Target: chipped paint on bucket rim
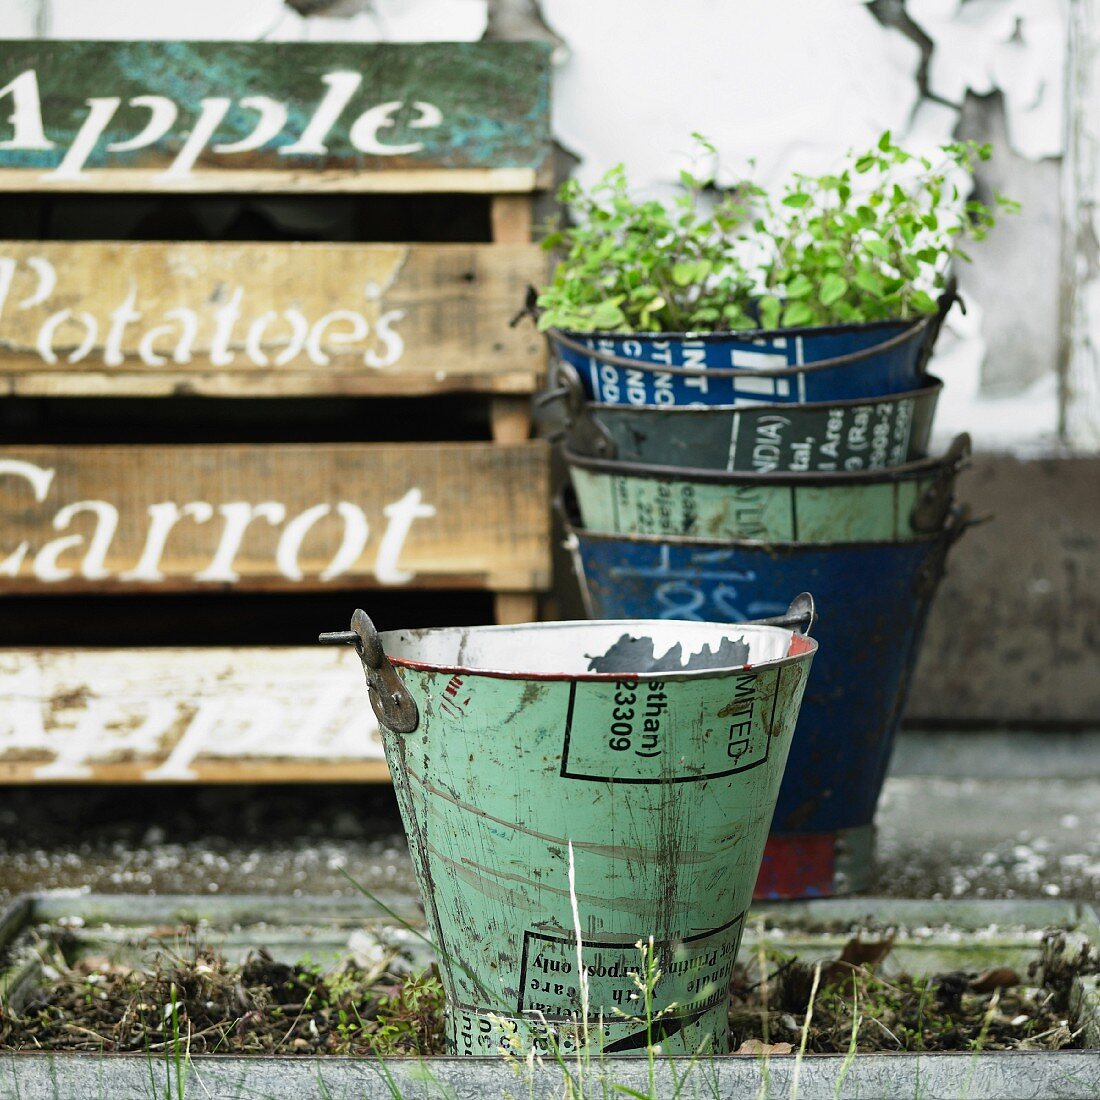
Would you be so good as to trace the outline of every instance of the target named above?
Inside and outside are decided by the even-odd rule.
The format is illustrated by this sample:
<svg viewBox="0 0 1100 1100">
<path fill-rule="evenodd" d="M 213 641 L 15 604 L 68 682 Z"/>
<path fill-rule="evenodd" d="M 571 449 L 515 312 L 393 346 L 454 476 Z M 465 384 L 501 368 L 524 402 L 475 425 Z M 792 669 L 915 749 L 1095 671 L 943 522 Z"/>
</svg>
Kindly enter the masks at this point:
<svg viewBox="0 0 1100 1100">
<path fill-rule="evenodd" d="M 818 643 L 811 636 L 782 628 L 744 623 L 702 623 L 694 620 L 645 619 L 602 619 L 557 621 L 523 624 L 382 631 L 378 634 L 394 667 L 418 671 L 483 676 L 497 679 L 553 681 L 615 681 L 628 677 L 641 680 L 693 680 L 728 675 L 739 670 L 757 670 L 796 663 L 806 655 L 816 653 Z M 529 659 L 519 658 L 522 668 L 495 667 L 472 662 L 462 650 L 471 636 L 510 638 L 514 643 L 516 634 L 530 633 L 541 636 L 557 633 L 575 636 L 592 634 L 592 627 L 606 633 L 611 645 L 630 633 L 648 633 L 654 642 L 663 634 L 670 635 L 672 646 L 683 639 L 683 631 L 701 635 L 697 644 L 704 646 L 711 642 L 719 644 L 735 633 L 779 640 L 785 635 L 789 638 L 787 653 L 737 665 L 726 664 L 703 668 L 644 672 L 619 671 L 599 672 L 582 669 L 549 671 L 531 668 Z M 401 655 L 402 648 L 423 645 L 427 639 L 441 640 L 442 635 L 454 635 L 455 659 L 424 660 Z M 557 639 L 564 645 L 570 638 Z M 575 658 L 578 651 L 574 646 L 571 652 Z"/>
</svg>

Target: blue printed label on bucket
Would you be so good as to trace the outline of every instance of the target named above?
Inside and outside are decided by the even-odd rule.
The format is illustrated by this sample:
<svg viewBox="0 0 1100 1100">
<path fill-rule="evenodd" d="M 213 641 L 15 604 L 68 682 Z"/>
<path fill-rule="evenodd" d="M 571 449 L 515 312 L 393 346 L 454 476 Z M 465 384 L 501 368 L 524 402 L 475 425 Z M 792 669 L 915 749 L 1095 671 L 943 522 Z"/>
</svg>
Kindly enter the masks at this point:
<svg viewBox="0 0 1100 1100">
<path fill-rule="evenodd" d="M 748 671 L 698 684 L 698 708 L 693 701 L 692 713 L 671 712 L 665 681 L 628 678 L 612 682 L 583 681 L 571 684 L 560 773 L 564 779 L 642 784 L 701 781 L 736 774 L 762 765 L 768 759 L 777 698 L 778 677 Z"/>
</svg>

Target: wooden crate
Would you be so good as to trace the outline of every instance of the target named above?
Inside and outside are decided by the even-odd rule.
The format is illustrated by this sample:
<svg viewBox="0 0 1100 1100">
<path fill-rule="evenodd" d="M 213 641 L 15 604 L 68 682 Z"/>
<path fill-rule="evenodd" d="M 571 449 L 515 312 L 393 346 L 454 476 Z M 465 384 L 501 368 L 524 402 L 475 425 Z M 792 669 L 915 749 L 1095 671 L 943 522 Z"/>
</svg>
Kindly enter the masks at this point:
<svg viewBox="0 0 1100 1100">
<path fill-rule="evenodd" d="M 484 441 L 380 442 L 359 434 L 336 443 L 118 444 L 113 441 L 0 445 L 0 595 L 102 594 L 104 643 L 110 645 L 111 594 L 178 592 L 324 592 L 334 587 L 480 589 L 494 593 L 498 621 L 535 619 L 537 592 L 550 584 L 549 458 L 545 444 L 530 440 L 529 398 L 545 372 L 545 351 L 532 330 L 507 324 L 546 265 L 531 237 L 533 192 L 549 183 L 549 50 L 536 43 L 408 44 L 0 42 L 0 192 L 49 193 L 365 195 L 485 195 L 488 233 L 477 243 L 0 240 L 0 390 L 9 400 L 208 397 L 212 398 L 421 397 L 486 406 Z M 11 781 L 283 781 L 385 778 L 356 661 L 312 650 L 206 649 L 4 650 L 0 656 L 0 779 Z"/>
</svg>

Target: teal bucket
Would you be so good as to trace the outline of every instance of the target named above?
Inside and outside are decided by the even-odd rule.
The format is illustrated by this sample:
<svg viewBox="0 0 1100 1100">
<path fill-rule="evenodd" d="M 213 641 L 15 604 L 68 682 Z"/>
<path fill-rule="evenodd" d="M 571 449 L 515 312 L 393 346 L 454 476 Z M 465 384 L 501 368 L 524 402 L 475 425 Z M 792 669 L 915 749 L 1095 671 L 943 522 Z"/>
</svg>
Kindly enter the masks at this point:
<svg viewBox="0 0 1100 1100">
<path fill-rule="evenodd" d="M 771 625 L 635 620 L 376 632 L 365 613 L 356 611 L 350 631 L 321 636 L 323 641 L 353 642 L 362 658 L 446 991 L 449 1049 L 456 1054 L 493 1055 L 506 1051 L 644 1054 L 651 1041 L 668 1054 L 728 1050 L 728 988 L 816 643 L 807 636 L 814 609 L 805 595 Z M 649 1013 L 643 1012 L 646 968 L 659 968 Z"/>
</svg>

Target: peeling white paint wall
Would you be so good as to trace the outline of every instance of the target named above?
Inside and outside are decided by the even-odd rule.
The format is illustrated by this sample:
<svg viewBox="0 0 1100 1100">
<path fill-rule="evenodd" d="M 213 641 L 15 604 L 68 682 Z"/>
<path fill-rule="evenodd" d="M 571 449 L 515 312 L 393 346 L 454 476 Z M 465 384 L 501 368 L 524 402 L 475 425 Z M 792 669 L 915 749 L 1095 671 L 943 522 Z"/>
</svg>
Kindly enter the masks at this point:
<svg viewBox="0 0 1100 1100">
<path fill-rule="evenodd" d="M 1072 289 L 1065 313 L 1066 353 L 1065 429 L 1068 439 L 1080 450 L 1100 451 L 1100 22 L 1091 0 L 1072 0 L 1069 72 L 1068 82 L 1074 103 L 1068 135 L 1063 194 L 1067 212 L 1063 264 L 1066 282 Z"/>
<path fill-rule="evenodd" d="M 734 182 L 754 156 L 757 179 L 774 184 L 792 170 L 820 172 L 848 148 L 870 145 L 885 128 L 918 152 L 955 138 L 967 93 L 1004 92 L 1007 139 L 1023 159 L 1060 157 L 1064 142 L 1065 15 L 1060 0 L 911 0 L 904 11 L 932 43 L 925 96 L 920 88 L 921 48 L 900 30 L 882 25 L 865 3 L 837 0 L 808 4 L 798 0 L 690 0 L 672 5 L 659 0 L 542 0 L 545 19 L 571 50 L 557 77 L 554 114 L 557 137 L 581 160 L 579 174 L 587 183 L 620 159 L 643 186 L 673 182 L 690 151 L 689 131 L 700 130 L 718 145 L 723 168 L 719 182 Z M 1031 284 L 1028 257 L 1004 244 L 1015 223 L 1007 218 L 996 240 L 974 249 L 976 271 L 960 273 L 970 315 L 951 314 L 932 368 L 947 382 L 937 422 L 937 443 L 943 443 L 959 430 L 971 430 L 980 449 L 1035 453 L 1058 448 L 1057 293 L 1047 284 L 1042 295 Z M 989 341 L 982 327 L 983 314 L 999 323 L 1025 309 L 1031 325 L 1051 334 L 1051 340 L 1007 343 L 1008 354 L 1020 357 L 988 387 L 983 376 Z M 1050 250 L 1058 250 L 1057 194 L 1050 195 L 1048 211 L 1032 205 L 1022 218 L 1053 221 Z M 987 294 L 1004 294 L 987 312 L 975 287 Z M 1035 353 L 1046 361 L 1037 366 L 1027 358 Z M 1056 276 L 1056 258 L 1045 274 Z M 1011 178 L 1002 187 L 1012 195 Z"/>
<path fill-rule="evenodd" d="M 489 26 L 517 37 L 546 28 L 564 42 L 555 85 L 554 126 L 561 144 L 580 159 L 578 174 L 589 181 L 620 160 L 643 187 L 672 183 L 691 150 L 691 130 L 705 132 L 719 147 L 724 178 L 733 181 L 753 156 L 758 178 L 774 182 L 792 170 L 821 171 L 848 147 L 871 143 L 887 127 L 913 148 L 929 148 L 968 129 L 967 105 L 999 92 L 1003 98 L 1003 136 L 1007 143 L 995 182 L 1011 195 L 1015 178 L 1028 207 L 1018 221 L 1006 220 L 994 239 L 975 250 L 975 267 L 961 275 L 971 314 L 951 314 L 932 368 L 947 382 L 938 420 L 940 439 L 969 428 L 982 449 L 1031 454 L 1056 451 L 1063 417 L 1077 447 L 1100 450 L 1096 392 L 1100 390 L 1100 278 L 1089 259 L 1100 155 L 1100 77 L 1091 76 L 1091 105 L 1065 100 L 1070 24 L 1092 38 L 1076 59 L 1079 70 L 1092 72 L 1097 64 L 1095 32 L 1080 29 L 1094 0 L 884 0 L 873 7 L 861 0 L 543 0 L 540 9 L 532 0 L 298 0 L 308 17 L 275 0 L 0 0 L 0 34 L 16 37 L 44 31 L 56 37 L 197 38 L 289 40 L 477 40 Z M 1067 266 L 1080 289 L 1067 308 L 1056 279 L 1062 235 L 1074 254 Z M 1055 186 L 1068 132 L 1079 135 L 1069 152 L 1076 175 L 1060 190 Z M 1063 235 L 1060 201 L 1064 196 L 1074 208 Z M 1070 383 L 1068 395 L 1059 384 L 1059 346 Z"/>
</svg>

